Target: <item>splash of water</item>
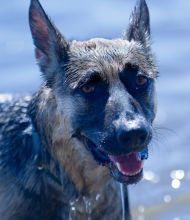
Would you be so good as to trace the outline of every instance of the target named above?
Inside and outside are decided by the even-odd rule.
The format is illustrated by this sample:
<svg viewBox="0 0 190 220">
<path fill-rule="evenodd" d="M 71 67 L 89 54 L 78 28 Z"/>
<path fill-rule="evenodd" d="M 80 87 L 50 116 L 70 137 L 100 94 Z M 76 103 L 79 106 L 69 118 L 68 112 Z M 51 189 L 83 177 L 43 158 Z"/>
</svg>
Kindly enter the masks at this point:
<svg viewBox="0 0 190 220">
<path fill-rule="evenodd" d="M 70 207 L 69 220 L 74 220 L 79 219 L 79 216 L 85 216 L 85 219 L 90 220 L 92 220 L 92 212 L 93 208 L 92 205 L 93 203 L 93 207 L 100 198 L 102 196 L 99 194 L 98 193 L 95 197 L 89 198 L 85 196 L 75 199 L 77 200 L 70 201 Z"/>
<path fill-rule="evenodd" d="M 124 195 L 123 197 L 124 193 L 123 185 L 124 184 L 120 183 L 120 190 L 121 196 L 122 210 L 122 220 L 125 220 L 125 206 Z"/>
</svg>

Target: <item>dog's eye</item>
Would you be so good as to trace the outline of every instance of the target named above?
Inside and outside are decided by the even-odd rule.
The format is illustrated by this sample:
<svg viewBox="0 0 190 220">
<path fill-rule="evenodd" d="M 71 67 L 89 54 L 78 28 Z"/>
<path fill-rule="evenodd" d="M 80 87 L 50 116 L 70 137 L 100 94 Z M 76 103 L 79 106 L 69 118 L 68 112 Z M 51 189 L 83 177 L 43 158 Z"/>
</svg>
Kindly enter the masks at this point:
<svg viewBox="0 0 190 220">
<path fill-rule="evenodd" d="M 149 81 L 147 77 L 143 75 L 137 75 L 136 78 L 136 84 L 137 88 L 139 88 L 145 86 L 148 82 Z"/>
<path fill-rule="evenodd" d="M 95 86 L 91 85 L 85 85 L 81 87 L 81 91 L 87 94 L 91 93 L 95 91 Z"/>
</svg>

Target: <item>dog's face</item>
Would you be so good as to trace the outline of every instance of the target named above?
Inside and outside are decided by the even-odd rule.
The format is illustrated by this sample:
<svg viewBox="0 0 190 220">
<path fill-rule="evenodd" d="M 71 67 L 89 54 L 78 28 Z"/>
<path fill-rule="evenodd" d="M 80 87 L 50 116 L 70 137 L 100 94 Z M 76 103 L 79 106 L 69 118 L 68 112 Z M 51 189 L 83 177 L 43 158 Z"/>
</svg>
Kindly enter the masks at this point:
<svg viewBox="0 0 190 220">
<path fill-rule="evenodd" d="M 113 177 L 118 181 L 126 183 L 133 183 L 138 181 L 142 177 L 143 161 L 147 155 L 147 148 L 152 136 L 152 125 L 155 115 L 155 95 L 154 82 L 157 74 L 149 44 L 150 33 L 148 8 L 144 0 L 140 0 L 135 8 L 130 21 L 129 28 L 123 39 L 108 40 L 102 39 L 92 39 L 88 41 L 80 42 L 75 41 L 69 42 L 64 39 L 51 23 L 37 0 L 32 0 L 30 10 L 30 24 L 34 42 L 36 46 L 36 56 L 46 81 L 47 86 L 51 87 L 58 101 L 63 108 L 71 110 L 68 115 L 72 130 L 72 138 L 77 138 L 92 154 L 95 160 L 101 164 L 108 166 Z"/>
</svg>

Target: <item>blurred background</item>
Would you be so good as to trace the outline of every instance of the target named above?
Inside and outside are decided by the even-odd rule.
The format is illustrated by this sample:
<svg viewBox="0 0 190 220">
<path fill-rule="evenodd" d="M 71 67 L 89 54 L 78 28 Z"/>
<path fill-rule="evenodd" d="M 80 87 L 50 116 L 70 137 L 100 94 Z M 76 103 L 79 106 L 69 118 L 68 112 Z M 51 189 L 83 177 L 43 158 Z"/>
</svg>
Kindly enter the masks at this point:
<svg viewBox="0 0 190 220">
<path fill-rule="evenodd" d="M 155 122 L 155 130 L 154 139 L 151 146 L 150 156 L 145 166 L 145 176 L 143 181 L 139 184 L 129 187 L 131 208 L 134 220 L 190 220 L 190 61 L 190 1 L 186 0 L 169 0 L 165 1 L 155 0 L 147 0 L 150 9 L 152 33 L 153 49 L 156 55 L 160 74 L 160 78 L 157 81 L 158 105 L 158 111 L 157 118 Z M 35 64 L 32 41 L 28 24 L 28 12 L 29 0 L 5 1 L 1 1 L 0 16 L 0 93 L 31 93 L 39 87 L 41 82 L 41 78 L 38 68 Z M 94 37 L 116 38 L 121 36 L 128 24 L 129 16 L 136 0 L 82 0 L 78 1 L 74 0 L 40 0 L 43 6 L 56 25 L 68 39 L 75 39 L 82 40 Z"/>
</svg>

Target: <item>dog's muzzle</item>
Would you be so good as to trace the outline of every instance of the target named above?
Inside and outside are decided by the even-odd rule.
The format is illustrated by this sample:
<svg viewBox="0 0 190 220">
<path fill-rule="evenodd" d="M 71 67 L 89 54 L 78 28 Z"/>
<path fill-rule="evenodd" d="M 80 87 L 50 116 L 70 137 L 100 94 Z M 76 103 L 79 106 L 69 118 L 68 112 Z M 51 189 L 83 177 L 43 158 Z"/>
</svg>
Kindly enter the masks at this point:
<svg viewBox="0 0 190 220">
<path fill-rule="evenodd" d="M 130 147 L 130 151 L 126 153 L 118 154 L 110 154 L 104 150 L 105 149 L 99 147 L 93 142 L 90 139 L 83 135 L 81 135 L 77 137 L 77 138 L 84 143 L 86 147 L 91 153 L 95 160 L 101 165 L 109 167 L 111 176 L 116 180 L 122 183 L 128 184 L 132 184 L 137 182 L 142 178 L 143 174 L 143 168 L 144 160 L 148 159 L 148 148 L 146 147 L 138 151 L 138 150 L 134 151 Z"/>
</svg>

